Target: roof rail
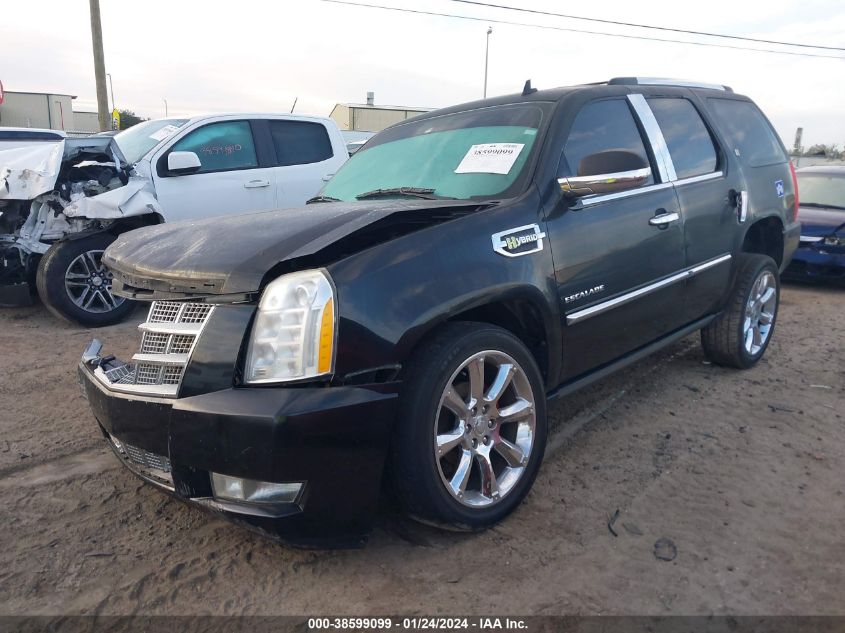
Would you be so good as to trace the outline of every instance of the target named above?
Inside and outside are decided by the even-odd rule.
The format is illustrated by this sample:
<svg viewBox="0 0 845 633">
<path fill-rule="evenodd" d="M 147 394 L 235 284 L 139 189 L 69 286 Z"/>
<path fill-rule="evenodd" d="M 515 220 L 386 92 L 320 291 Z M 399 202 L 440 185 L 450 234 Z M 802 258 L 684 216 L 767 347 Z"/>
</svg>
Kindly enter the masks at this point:
<svg viewBox="0 0 845 633">
<path fill-rule="evenodd" d="M 617 77 L 609 80 L 607 85 L 652 85 L 673 86 L 693 88 L 700 88 L 730 92 L 734 91 L 728 86 L 694 81 L 665 78 L 639 77 Z"/>
</svg>

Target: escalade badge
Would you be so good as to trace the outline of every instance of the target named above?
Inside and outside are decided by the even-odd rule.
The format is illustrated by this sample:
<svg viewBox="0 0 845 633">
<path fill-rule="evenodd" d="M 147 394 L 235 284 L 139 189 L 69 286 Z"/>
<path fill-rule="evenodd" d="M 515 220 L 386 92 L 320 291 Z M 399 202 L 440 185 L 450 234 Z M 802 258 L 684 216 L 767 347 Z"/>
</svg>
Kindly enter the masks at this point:
<svg viewBox="0 0 845 633">
<path fill-rule="evenodd" d="M 598 293 L 604 292 L 605 288 L 605 284 L 601 284 L 588 289 L 580 291 L 572 295 L 565 297 L 565 303 L 569 303 L 580 300 Z"/>
<path fill-rule="evenodd" d="M 493 250 L 497 253 L 507 257 L 515 257 L 535 253 L 543 249 L 543 239 L 547 236 L 536 223 L 514 228 L 501 232 L 492 235 Z"/>
</svg>

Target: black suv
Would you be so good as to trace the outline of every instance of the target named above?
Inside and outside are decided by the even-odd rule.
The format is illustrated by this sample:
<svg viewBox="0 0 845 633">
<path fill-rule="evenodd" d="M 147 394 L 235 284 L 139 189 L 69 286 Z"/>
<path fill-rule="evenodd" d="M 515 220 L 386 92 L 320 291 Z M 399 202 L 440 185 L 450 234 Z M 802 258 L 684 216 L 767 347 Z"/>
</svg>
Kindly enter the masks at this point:
<svg viewBox="0 0 845 633">
<path fill-rule="evenodd" d="M 78 369 L 99 427 L 125 465 L 150 482 L 179 496 L 300 544 L 350 543 L 367 533 L 385 480 L 410 514 L 424 520 L 470 528 L 490 527 L 514 509 L 528 493 L 542 461 L 547 435 L 546 404 L 699 329 L 708 359 L 742 369 L 758 362 L 772 338 L 779 298 L 779 275 L 798 244 L 795 179 L 782 144 L 755 103 L 723 86 L 620 77 L 603 83 L 537 91 L 527 83 L 522 93 L 442 109 L 398 124 L 373 137 L 304 208 L 149 227 L 121 235 L 102 258 L 115 275 L 115 291 L 131 299 L 152 301 L 137 354 L 127 363 L 99 354 L 100 342 L 91 342 Z"/>
</svg>

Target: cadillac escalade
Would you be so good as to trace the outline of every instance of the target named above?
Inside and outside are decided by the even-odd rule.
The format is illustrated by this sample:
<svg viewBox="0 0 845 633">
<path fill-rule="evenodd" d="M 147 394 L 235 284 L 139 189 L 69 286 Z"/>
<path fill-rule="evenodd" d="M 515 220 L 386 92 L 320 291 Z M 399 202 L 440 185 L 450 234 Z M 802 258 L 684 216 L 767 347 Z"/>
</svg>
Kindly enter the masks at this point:
<svg viewBox="0 0 845 633">
<path fill-rule="evenodd" d="M 394 126 L 373 137 L 305 207 L 149 227 L 120 235 L 103 256 L 119 296 L 150 303 L 137 354 L 124 362 L 101 352 L 98 340 L 87 348 L 77 369 L 99 429 L 123 464 L 150 483 L 177 496 L 301 545 L 358 543 L 369 530 L 381 491 L 390 488 L 410 515 L 437 524 L 477 530 L 499 522 L 524 500 L 541 466 L 547 435 L 547 403 L 698 330 L 707 359 L 742 370 L 758 363 L 775 333 L 780 277 L 799 241 L 798 198 L 794 174 L 781 141 L 755 103 L 726 87 L 658 79 L 618 78 L 597 84 L 523 92 L 434 111 Z"/>
</svg>

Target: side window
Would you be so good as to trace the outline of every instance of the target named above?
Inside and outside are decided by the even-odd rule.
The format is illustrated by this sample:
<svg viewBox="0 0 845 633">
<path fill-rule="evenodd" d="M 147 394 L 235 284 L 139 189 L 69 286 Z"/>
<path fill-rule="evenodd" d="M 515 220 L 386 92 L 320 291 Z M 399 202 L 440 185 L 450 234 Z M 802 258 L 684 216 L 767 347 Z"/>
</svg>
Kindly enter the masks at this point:
<svg viewBox="0 0 845 633">
<path fill-rule="evenodd" d="M 315 163 L 326 160 L 333 156 L 331 142 L 326 129 L 322 124 L 302 121 L 276 120 L 269 120 L 270 131 L 277 157 L 277 165 L 284 166 Z"/>
<path fill-rule="evenodd" d="M 639 130 L 630 109 L 625 100 L 615 99 L 589 103 L 579 112 L 574 121 L 565 145 L 559 168 L 559 176 L 594 175 L 580 173 L 585 166 L 582 162 L 584 158 L 595 153 L 613 150 L 630 152 L 640 157 L 645 165 L 650 165 L 648 155 Z M 653 184 L 653 175 L 643 184 Z"/>
<path fill-rule="evenodd" d="M 771 126 L 757 107 L 752 102 L 713 98 L 708 101 L 717 116 L 719 126 L 726 133 L 734 151 L 738 151 L 742 161 L 754 167 L 786 162 L 787 158 L 784 151 Z"/>
<path fill-rule="evenodd" d="M 692 103 L 686 99 L 680 98 L 648 98 L 648 103 L 660 127 L 669 150 L 676 173 L 679 179 L 711 173 L 717 169 L 717 154 L 709 131 Z"/>
<path fill-rule="evenodd" d="M 191 151 L 196 153 L 200 160 L 201 166 L 197 173 L 254 168 L 259 166 L 249 121 L 227 121 L 208 124 L 190 133 L 173 145 L 170 151 Z"/>
</svg>

